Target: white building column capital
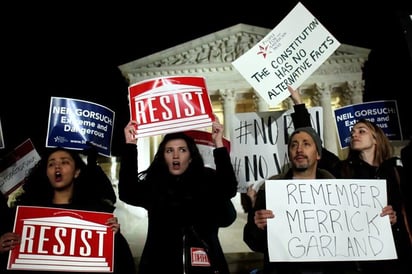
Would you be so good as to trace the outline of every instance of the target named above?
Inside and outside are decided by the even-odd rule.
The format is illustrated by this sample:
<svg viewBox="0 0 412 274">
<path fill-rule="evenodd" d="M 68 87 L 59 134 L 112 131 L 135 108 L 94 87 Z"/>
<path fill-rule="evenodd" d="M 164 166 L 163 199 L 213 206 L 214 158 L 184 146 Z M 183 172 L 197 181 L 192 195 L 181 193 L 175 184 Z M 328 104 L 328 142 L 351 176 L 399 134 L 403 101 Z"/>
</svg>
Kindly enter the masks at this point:
<svg viewBox="0 0 412 274">
<path fill-rule="evenodd" d="M 225 103 L 230 103 L 230 101 L 234 101 L 236 97 L 236 94 L 235 89 L 219 89 L 218 92 L 221 97 L 222 103 L 227 104 Z"/>
<path fill-rule="evenodd" d="M 347 90 L 345 90 L 345 94 L 344 97 L 347 97 L 347 95 L 350 99 L 351 100 L 347 103 L 350 104 L 355 104 L 362 103 L 363 101 L 364 81 L 362 80 L 360 81 L 352 81 L 347 83 Z"/>
<path fill-rule="evenodd" d="M 329 84 L 323 83 L 319 83 L 321 84 L 315 84 L 315 91 L 314 95 L 312 99 L 315 104 L 318 105 L 322 106 L 327 103 L 329 103 L 330 105 L 331 99 L 331 92 L 332 86 Z"/>
<path fill-rule="evenodd" d="M 222 104 L 223 108 L 224 124 L 224 134 L 226 138 L 230 140 L 230 134 L 231 128 L 232 118 L 235 114 L 236 108 L 236 90 L 234 89 L 219 89 L 218 92 L 220 96 L 220 100 Z"/>
</svg>

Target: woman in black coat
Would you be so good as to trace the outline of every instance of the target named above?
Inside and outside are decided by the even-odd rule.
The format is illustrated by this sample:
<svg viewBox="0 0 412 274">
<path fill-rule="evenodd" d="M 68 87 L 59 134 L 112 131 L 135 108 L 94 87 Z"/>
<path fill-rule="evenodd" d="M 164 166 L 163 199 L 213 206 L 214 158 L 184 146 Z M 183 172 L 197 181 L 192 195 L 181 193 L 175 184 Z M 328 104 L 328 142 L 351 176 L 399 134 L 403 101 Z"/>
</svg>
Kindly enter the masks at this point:
<svg viewBox="0 0 412 274">
<path fill-rule="evenodd" d="M 237 180 L 231 162 L 229 153 L 223 145 L 223 126 L 216 121 L 212 125 L 212 138 L 216 148 L 213 152 L 216 166 L 216 170 L 205 167 L 202 157 L 194 140 L 182 132 L 172 133 L 165 135 L 151 164 L 145 171 L 138 173 L 137 162 L 137 153 L 136 122 L 131 120 L 125 128 L 126 147 L 122 156 L 119 177 L 119 198 L 129 204 L 145 208 L 148 212 L 148 233 L 138 270 L 140 274 L 159 273 L 179 274 L 184 273 L 213 273 L 228 274 L 229 270 L 218 236 L 219 228 L 227 226 L 234 222 L 236 215 L 230 213 L 227 209 L 237 192 Z"/>
<path fill-rule="evenodd" d="M 88 151 L 89 155 L 87 165 L 83 160 L 78 151 L 68 149 L 60 147 L 47 149 L 39 162 L 31 170 L 23 185 L 23 191 L 16 198 L 15 205 L 35 206 L 104 212 L 112 213 L 115 209 L 114 205 L 116 197 L 112 188 L 109 180 L 99 166 L 96 165 L 94 151 Z M 136 270 L 132 253 L 126 239 L 120 232 L 120 225 L 115 217 L 109 219 L 107 223 L 114 231 L 114 274 L 135 274 Z M 60 273 L 64 271 L 44 271 L 39 273 Z M 22 273 L 36 273 L 30 270 L 26 272 L 21 270 Z"/>
</svg>

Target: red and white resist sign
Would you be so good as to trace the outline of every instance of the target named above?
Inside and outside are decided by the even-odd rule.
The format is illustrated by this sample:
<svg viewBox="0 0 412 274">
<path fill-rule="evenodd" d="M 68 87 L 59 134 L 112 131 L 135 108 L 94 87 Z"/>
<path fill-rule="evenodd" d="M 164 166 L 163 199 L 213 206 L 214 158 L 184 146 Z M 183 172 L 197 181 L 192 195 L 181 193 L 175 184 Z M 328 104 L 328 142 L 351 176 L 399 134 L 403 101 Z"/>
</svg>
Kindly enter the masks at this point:
<svg viewBox="0 0 412 274">
<path fill-rule="evenodd" d="M 131 119 L 137 121 L 137 137 L 144 137 L 167 133 L 211 126 L 214 119 L 210 98 L 207 91 L 204 77 L 188 76 L 170 76 L 145 80 L 129 87 L 129 96 Z"/>
<path fill-rule="evenodd" d="M 42 207 L 18 206 L 17 209 L 14 227 L 14 231 L 21 236 L 21 243 L 19 247 L 12 250 L 10 253 L 7 269 L 12 270 L 30 270 L 86 272 L 88 273 L 97 272 L 113 272 L 114 240 L 114 232 L 104 223 L 114 215 L 109 213 Z"/>
</svg>

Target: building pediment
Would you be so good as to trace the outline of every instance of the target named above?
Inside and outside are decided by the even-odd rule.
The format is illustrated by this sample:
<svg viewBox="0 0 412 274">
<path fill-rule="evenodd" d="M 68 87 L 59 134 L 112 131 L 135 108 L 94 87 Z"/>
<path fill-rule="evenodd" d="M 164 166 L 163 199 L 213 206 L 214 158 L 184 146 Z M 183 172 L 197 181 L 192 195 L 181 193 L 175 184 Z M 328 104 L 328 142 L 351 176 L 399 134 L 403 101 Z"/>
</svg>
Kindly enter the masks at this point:
<svg viewBox="0 0 412 274">
<path fill-rule="evenodd" d="M 172 75 L 196 75 L 206 77 L 210 90 L 224 86 L 226 82 L 230 79 L 232 88 L 241 89 L 246 89 L 251 86 L 244 80 L 231 63 L 245 53 L 268 34 L 272 30 L 265 28 L 244 24 L 238 24 L 233 26 L 184 43 L 124 64 L 119 66 L 119 68 L 126 79 L 132 84 L 147 79 L 161 76 Z M 333 73 L 360 73 L 364 63 L 367 59 L 370 50 L 345 44 L 342 44 L 312 76 L 319 82 L 318 78 Z"/>
<path fill-rule="evenodd" d="M 121 70 L 167 67 L 173 66 L 184 66 L 202 64 L 229 64 L 236 59 L 262 39 L 270 30 L 269 29 L 243 24 L 236 25 L 184 43 L 136 60 L 120 66 Z"/>
</svg>

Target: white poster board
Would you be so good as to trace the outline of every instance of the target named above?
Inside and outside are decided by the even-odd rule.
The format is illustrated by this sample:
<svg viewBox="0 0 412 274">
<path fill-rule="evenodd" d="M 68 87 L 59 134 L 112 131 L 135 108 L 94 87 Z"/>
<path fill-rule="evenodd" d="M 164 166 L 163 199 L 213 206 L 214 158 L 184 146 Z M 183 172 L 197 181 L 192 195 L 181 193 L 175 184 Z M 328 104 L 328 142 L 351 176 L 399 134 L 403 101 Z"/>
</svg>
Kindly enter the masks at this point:
<svg viewBox="0 0 412 274">
<path fill-rule="evenodd" d="M 270 261 L 337 261 L 384 260 L 397 258 L 390 222 L 388 216 L 380 217 L 381 210 L 387 203 L 386 180 L 359 180 L 336 179 L 296 180 L 269 180 L 265 182 L 266 207 L 274 212 L 275 217 L 268 220 L 267 230 L 268 234 L 268 245 Z"/>
<path fill-rule="evenodd" d="M 233 65 L 263 99 L 272 107 L 276 106 L 290 95 L 288 91 L 287 86 L 297 89 L 313 72 L 315 72 L 340 45 L 340 44 L 314 16 L 299 2 L 289 14 L 267 35 L 258 43 L 248 51 L 233 62 Z"/>
<path fill-rule="evenodd" d="M 234 169 L 238 179 L 238 192 L 245 193 L 248 187 L 253 186 L 256 190 L 267 179 L 274 175 L 280 174 L 289 161 L 287 154 L 287 141 L 294 128 L 290 114 L 294 111 L 292 109 L 285 112 L 278 112 L 272 111 L 255 113 L 257 112 L 239 113 L 235 114 L 232 120 L 231 131 L 231 156 Z M 323 112 L 322 107 L 313 107 L 308 109 L 310 114 L 312 127 L 318 132 L 322 140 L 323 132 Z"/>
</svg>

